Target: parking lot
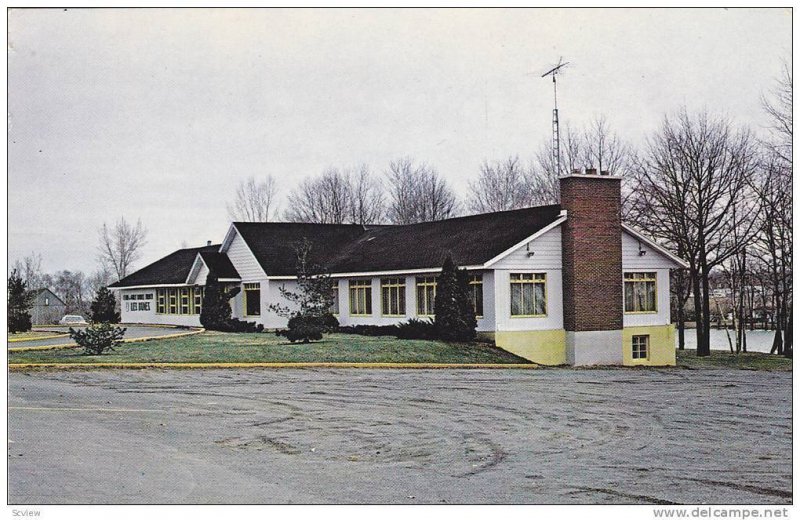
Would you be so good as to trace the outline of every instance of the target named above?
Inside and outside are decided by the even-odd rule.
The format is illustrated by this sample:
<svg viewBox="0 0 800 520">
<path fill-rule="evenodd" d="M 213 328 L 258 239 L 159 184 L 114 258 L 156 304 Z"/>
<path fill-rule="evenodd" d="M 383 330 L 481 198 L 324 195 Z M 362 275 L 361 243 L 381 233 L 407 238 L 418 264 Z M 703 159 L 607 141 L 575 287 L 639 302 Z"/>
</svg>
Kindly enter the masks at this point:
<svg viewBox="0 0 800 520">
<path fill-rule="evenodd" d="M 599 369 L 477 370 L 282 369 L 191 371 L 141 370 L 9 373 L 9 504 L 115 503 L 633 503 L 791 503 L 791 372 Z"/>
</svg>

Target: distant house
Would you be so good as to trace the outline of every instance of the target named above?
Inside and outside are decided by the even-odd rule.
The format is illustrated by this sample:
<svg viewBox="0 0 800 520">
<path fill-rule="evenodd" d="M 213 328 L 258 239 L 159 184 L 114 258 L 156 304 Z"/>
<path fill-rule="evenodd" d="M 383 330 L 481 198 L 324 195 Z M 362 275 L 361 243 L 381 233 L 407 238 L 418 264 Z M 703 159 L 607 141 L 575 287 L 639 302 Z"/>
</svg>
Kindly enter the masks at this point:
<svg viewBox="0 0 800 520">
<path fill-rule="evenodd" d="M 419 224 L 374 226 L 291 223 L 231 223 L 222 244 L 179 250 L 109 286 L 121 294 L 123 322 L 199 325 L 204 286 L 210 271 L 223 283 L 242 289 L 231 301 L 233 316 L 271 328 L 286 327 L 286 319 L 269 310 L 271 303 L 285 303 L 280 288 L 296 288 L 296 244 L 304 239 L 311 243 L 310 262 L 325 266 L 334 283 L 334 312 L 342 325 L 390 325 L 414 318 L 433 318 L 438 273 L 447 255 L 467 271 L 480 334 L 500 347 L 540 364 L 626 364 L 670 365 L 675 363 L 674 328 L 670 319 L 669 271 L 686 265 L 682 260 L 620 221 L 620 177 L 576 174 L 561 178 L 561 204 L 469 216 Z"/>
<path fill-rule="evenodd" d="M 31 291 L 34 296 L 31 309 L 32 325 L 41 325 L 57 323 L 66 311 L 66 304 L 55 294 L 50 290 L 46 288 L 42 288 Z"/>
</svg>

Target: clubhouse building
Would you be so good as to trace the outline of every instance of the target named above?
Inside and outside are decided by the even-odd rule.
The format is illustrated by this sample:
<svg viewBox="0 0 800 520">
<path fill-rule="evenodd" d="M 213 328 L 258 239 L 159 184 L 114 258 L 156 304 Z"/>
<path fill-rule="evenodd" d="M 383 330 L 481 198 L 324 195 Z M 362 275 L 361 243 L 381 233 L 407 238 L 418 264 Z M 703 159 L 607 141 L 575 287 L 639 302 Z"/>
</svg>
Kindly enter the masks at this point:
<svg viewBox="0 0 800 520">
<path fill-rule="evenodd" d="M 231 301 L 233 316 L 272 329 L 286 326 L 286 320 L 269 310 L 270 303 L 285 303 L 279 288 L 295 289 L 296 244 L 306 239 L 312 246 L 309 261 L 324 266 L 334 281 L 334 312 L 342 325 L 401 323 L 411 318 L 432 318 L 437 275 L 448 253 L 459 267 L 468 269 L 472 299 L 476 310 L 479 333 L 502 348 L 539 364 L 562 364 L 675 365 L 674 328 L 670 319 L 670 269 L 685 267 L 684 261 L 620 221 L 620 177 L 589 173 L 571 174 L 560 179 L 561 204 L 469 216 L 409 225 L 350 225 L 232 222 L 221 244 L 178 250 L 111 285 L 120 295 L 123 322 L 199 326 L 203 287 L 210 271 L 223 283 L 242 287 Z"/>
</svg>

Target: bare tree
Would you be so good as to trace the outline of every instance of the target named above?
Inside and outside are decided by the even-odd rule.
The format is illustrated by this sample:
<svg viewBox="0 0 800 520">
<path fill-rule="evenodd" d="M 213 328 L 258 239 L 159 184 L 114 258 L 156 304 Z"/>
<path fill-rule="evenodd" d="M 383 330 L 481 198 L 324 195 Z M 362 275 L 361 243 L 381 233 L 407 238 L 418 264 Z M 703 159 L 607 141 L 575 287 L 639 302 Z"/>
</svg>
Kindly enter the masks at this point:
<svg viewBox="0 0 800 520">
<path fill-rule="evenodd" d="M 536 156 L 535 165 L 528 174 L 528 183 L 530 187 L 532 202 L 537 205 L 558 203 L 560 198 L 558 177 L 578 171 L 594 169 L 599 173 L 608 172 L 613 175 L 622 176 L 624 181 L 629 170 L 632 154 L 630 146 L 610 128 L 605 116 L 597 116 L 581 132 L 565 124 L 560 134 L 560 169 L 555 160 L 550 140 L 544 141 Z"/>
<path fill-rule="evenodd" d="M 792 300 L 792 253 L 793 241 L 792 218 L 792 170 L 778 153 L 773 153 L 768 158 L 763 169 L 761 178 L 754 184 L 756 192 L 762 204 L 763 210 L 760 214 L 760 219 L 755 244 L 756 253 L 761 259 L 766 270 L 771 287 L 774 313 L 775 335 L 771 351 L 791 357 L 792 353 L 791 328 Z"/>
<path fill-rule="evenodd" d="M 146 243 L 147 232 L 139 218 L 135 226 L 128 223 L 124 217 L 120 217 L 113 227 L 109 227 L 105 222 L 99 230 L 100 245 L 98 249 L 100 262 L 111 269 L 115 273 L 117 281 L 124 278 L 133 264 L 141 256 L 141 249 Z"/>
<path fill-rule="evenodd" d="M 459 206 L 456 195 L 444 179 L 440 177 L 437 171 L 424 163 L 416 164 L 409 158 L 403 158 L 391 162 L 386 175 L 388 185 L 389 209 L 388 207 L 389 219 L 396 224 L 407 224 L 440 220 L 458 215 Z"/>
<path fill-rule="evenodd" d="M 272 175 L 267 175 L 263 181 L 257 182 L 253 176 L 239 183 L 234 202 L 226 206 L 230 217 L 233 221 L 251 222 L 267 222 L 274 219 L 277 212 L 277 195 L 278 191 L 276 182 Z"/>
<path fill-rule="evenodd" d="M 382 184 L 370 171 L 367 165 L 360 165 L 348 174 L 351 193 L 350 222 L 360 224 L 375 224 L 383 222 L 385 218 L 385 197 Z"/>
<path fill-rule="evenodd" d="M 688 263 L 697 317 L 697 356 L 710 355 L 709 329 L 710 325 L 709 277 L 713 269 L 732 256 L 738 254 L 755 232 L 754 222 L 737 231 L 736 240 L 732 239 L 734 223 L 730 217 L 733 205 L 744 215 L 758 211 L 758 202 L 749 187 L 758 163 L 756 143 L 747 129 L 735 130 L 729 120 L 713 117 L 705 112 L 691 117 L 685 108 L 672 117 L 665 117 L 660 130 L 649 140 L 646 150 L 635 166 L 631 211 L 634 223 L 653 236 L 671 244 Z"/>
<path fill-rule="evenodd" d="M 784 60 L 780 77 L 776 81 L 769 96 L 762 95 L 762 105 L 772 121 L 771 131 L 773 139 L 771 145 L 775 152 L 787 164 L 792 165 L 792 148 L 793 126 L 792 116 L 793 100 L 793 83 L 791 63 Z"/>
<path fill-rule="evenodd" d="M 373 224 L 381 221 L 383 216 L 383 195 L 380 183 L 371 176 L 367 166 L 363 165 L 354 171 L 329 168 L 318 177 L 304 180 L 289 196 L 289 207 L 284 215 L 287 221 L 335 224 L 353 223 L 358 224 Z"/>
<path fill-rule="evenodd" d="M 91 299 L 101 287 L 106 287 L 114 281 L 114 274 L 110 268 L 106 265 L 101 264 L 96 271 L 85 279 L 86 292 Z"/>
<path fill-rule="evenodd" d="M 16 260 L 13 267 L 25 283 L 28 290 L 34 290 L 47 287 L 46 282 L 48 281 L 42 271 L 42 258 L 40 254 L 33 252 L 20 260 Z"/>
<path fill-rule="evenodd" d="M 86 297 L 86 281 L 84 273 L 80 271 L 75 271 L 63 270 L 55 273 L 53 290 L 66 305 L 66 314 L 80 314 L 85 316 L 88 310 L 88 300 Z"/>
<path fill-rule="evenodd" d="M 470 194 L 467 201 L 467 206 L 470 212 L 477 213 L 483 213 L 509 210 L 532 206 L 531 188 L 527 174 L 521 164 L 518 155 L 501 161 L 490 163 L 486 160 L 481 166 L 478 180 L 469 182 L 469 190 Z"/>
</svg>

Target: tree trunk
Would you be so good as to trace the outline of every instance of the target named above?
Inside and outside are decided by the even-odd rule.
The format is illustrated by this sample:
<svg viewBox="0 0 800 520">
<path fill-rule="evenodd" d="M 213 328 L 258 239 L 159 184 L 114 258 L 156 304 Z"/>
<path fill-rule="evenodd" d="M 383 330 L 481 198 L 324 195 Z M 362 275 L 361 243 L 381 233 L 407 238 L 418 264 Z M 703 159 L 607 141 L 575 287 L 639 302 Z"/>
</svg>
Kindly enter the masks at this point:
<svg viewBox="0 0 800 520">
<path fill-rule="evenodd" d="M 784 356 L 788 358 L 793 358 L 792 328 L 792 310 L 790 305 L 788 312 L 788 316 L 787 325 L 785 329 L 784 338 Z"/>
<path fill-rule="evenodd" d="M 704 318 L 702 312 L 702 302 L 700 276 L 698 272 L 694 270 L 691 275 L 694 294 L 695 317 L 697 346 L 697 356 L 706 356 L 710 353 L 703 353 L 702 349 L 704 344 L 705 333 L 707 329 L 704 329 Z"/>
<path fill-rule="evenodd" d="M 702 296 L 701 300 L 702 306 L 702 324 L 703 328 L 702 343 L 698 343 L 697 356 L 710 356 L 710 302 L 709 269 L 705 259 L 705 252 L 703 249 L 701 260 L 701 274 Z"/>
</svg>

